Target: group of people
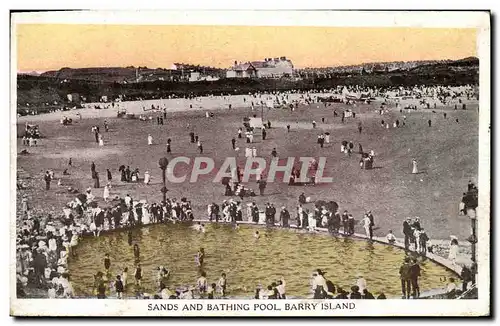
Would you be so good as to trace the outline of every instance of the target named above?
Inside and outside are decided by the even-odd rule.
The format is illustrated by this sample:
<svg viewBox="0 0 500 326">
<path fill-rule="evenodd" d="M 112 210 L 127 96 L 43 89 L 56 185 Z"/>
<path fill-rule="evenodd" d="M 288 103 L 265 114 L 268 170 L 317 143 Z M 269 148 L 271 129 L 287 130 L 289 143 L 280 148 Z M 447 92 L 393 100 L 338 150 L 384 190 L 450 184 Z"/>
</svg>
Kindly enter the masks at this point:
<svg viewBox="0 0 500 326">
<path fill-rule="evenodd" d="M 404 246 L 407 251 L 411 249 L 414 251 L 424 255 L 427 253 L 428 247 L 428 241 L 430 240 L 424 229 L 421 225 L 420 218 L 416 216 L 413 220 L 411 217 L 407 217 L 403 224 Z"/>
<path fill-rule="evenodd" d="M 350 293 L 343 288 L 335 285 L 333 282 L 326 278 L 326 272 L 320 269 L 318 269 L 313 272 L 311 279 L 311 289 L 313 293 L 313 299 L 318 299 L 386 299 L 386 295 L 382 292 L 376 297 L 368 290 L 366 280 L 360 273 L 358 276 L 355 284 L 350 287 L 351 292 Z"/>
<path fill-rule="evenodd" d="M 316 204 L 313 210 L 311 210 L 303 206 L 308 201 L 303 192 L 299 197 L 299 202 L 296 208 L 295 222 L 296 227 L 312 232 L 319 228 L 327 228 L 331 234 L 336 235 L 350 236 L 354 234 L 355 225 L 360 222 L 365 232 L 367 238 L 372 239 L 375 222 L 372 212 L 368 210 L 360 221 L 356 221 L 353 215 L 345 209 L 341 215 L 337 205 L 326 204 L 322 205 Z M 277 225 L 286 228 L 291 226 L 292 215 L 286 206 L 281 206 L 279 212 L 273 203 L 267 202 L 263 208 L 260 208 L 255 201 L 246 204 L 246 217 L 244 221 L 244 202 L 232 199 L 229 200 L 224 200 L 220 206 L 214 202 L 209 204 L 207 207 L 208 220 L 212 222 L 221 222 L 237 224 L 239 222 L 245 221 L 249 223 L 262 224 L 273 227 Z"/>
<path fill-rule="evenodd" d="M 111 201 L 112 207 L 100 208 L 90 188 L 83 194 L 79 194 L 63 208 L 61 216 L 43 215 L 38 215 L 32 209 L 28 198 L 24 195 L 21 201 L 21 220 L 18 226 L 17 245 L 17 262 L 18 289 L 21 297 L 27 285 L 49 290 L 49 296 L 54 292 L 57 297 L 72 297 L 74 293 L 69 281 L 69 275 L 67 271 L 67 259 L 69 255 L 75 255 L 78 242 L 83 235 L 100 236 L 103 231 L 113 230 L 155 223 L 164 223 L 168 221 L 190 221 L 194 219 L 190 201 L 183 197 L 179 202 L 174 198 L 167 198 L 166 202 L 160 204 L 154 203 L 149 204 L 145 201 L 134 201 L 128 194 L 123 198 L 116 197 Z M 129 231 L 129 244 L 132 244 L 132 237 Z"/>
<path fill-rule="evenodd" d="M 135 170 L 130 169 L 130 166 L 121 165 L 118 170 L 120 172 L 121 178 L 120 177 L 121 182 L 137 182 L 141 181 L 139 170 L 138 168 L 134 169 Z M 145 183 L 144 184 L 148 185 L 150 183 L 151 177 L 149 171 L 145 171 L 144 174 L 144 178 L 141 180 Z M 111 173 L 109 169 L 107 169 L 108 178 L 108 182 L 111 182 L 112 178 L 112 177 Z"/>
</svg>

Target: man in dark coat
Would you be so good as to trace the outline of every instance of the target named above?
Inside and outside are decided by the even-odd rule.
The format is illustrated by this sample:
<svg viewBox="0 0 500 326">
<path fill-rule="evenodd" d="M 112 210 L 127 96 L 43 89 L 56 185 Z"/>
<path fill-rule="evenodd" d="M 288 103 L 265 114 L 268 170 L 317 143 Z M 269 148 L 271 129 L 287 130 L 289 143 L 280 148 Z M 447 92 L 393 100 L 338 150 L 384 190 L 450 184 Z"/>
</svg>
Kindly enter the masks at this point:
<svg viewBox="0 0 500 326">
<path fill-rule="evenodd" d="M 50 190 L 50 184 L 52 179 L 50 174 L 49 171 L 46 171 L 45 176 L 44 174 L 45 188 L 46 190 Z"/>
<path fill-rule="evenodd" d="M 290 215 L 289 211 L 287 210 L 285 206 L 283 206 L 280 213 L 280 218 L 282 225 L 282 227 L 289 227 L 289 223 Z"/>
<path fill-rule="evenodd" d="M 373 228 L 375 225 L 374 221 L 374 217 L 371 211 L 369 211 L 368 210 L 367 215 L 370 220 L 369 232 L 370 238 L 371 240 L 373 237 Z"/>
<path fill-rule="evenodd" d="M 276 211 L 276 207 L 275 209 L 274 204 L 271 204 L 270 215 L 270 224 L 271 226 L 275 226 L 275 221 Z"/>
<path fill-rule="evenodd" d="M 232 138 L 231 142 L 232 144 L 232 149 L 235 150 L 236 146 L 235 147 L 236 142 L 235 138 Z"/>
<path fill-rule="evenodd" d="M 411 290 L 411 284 L 410 269 L 411 267 L 410 262 L 410 258 L 406 257 L 403 263 L 400 267 L 399 271 L 401 283 L 402 297 L 404 299 L 409 299 L 410 294 Z"/>
<path fill-rule="evenodd" d="M 466 292 L 467 290 L 467 284 L 472 281 L 472 273 L 470 269 L 466 266 L 464 265 L 461 271 L 462 287 L 462 292 Z"/>
<path fill-rule="evenodd" d="M 99 177 L 99 176 L 98 172 L 95 172 L 94 175 L 95 175 L 94 182 L 94 188 L 100 188 Z"/>
<path fill-rule="evenodd" d="M 375 298 L 372 293 L 367 290 L 368 289 L 364 289 L 363 292 L 363 299 L 375 299 Z"/>
<path fill-rule="evenodd" d="M 341 223 L 341 216 L 339 212 L 337 210 L 334 215 L 333 213 L 332 221 L 333 227 L 333 233 L 338 235 L 340 227 Z"/>
<path fill-rule="evenodd" d="M 265 209 L 266 223 L 268 226 L 271 225 L 271 218 L 272 212 L 270 203 L 267 203 Z"/>
<path fill-rule="evenodd" d="M 260 194 L 262 196 L 264 195 L 264 191 L 266 187 L 266 181 L 262 180 L 259 180 L 258 182 Z"/>
<path fill-rule="evenodd" d="M 306 202 L 306 197 L 304 193 L 302 193 L 299 195 L 298 202 L 299 200 L 299 204 L 305 204 Z"/>
<path fill-rule="evenodd" d="M 410 275 L 410 279 L 412 290 L 412 295 L 414 299 L 418 298 L 420 296 L 420 292 L 418 280 L 421 274 L 421 269 L 416 259 L 413 259 L 413 261 L 410 267 L 409 273 Z"/>
<path fill-rule="evenodd" d="M 47 262 L 46 257 L 45 255 L 41 253 L 40 249 L 38 249 L 33 261 L 34 270 L 37 283 L 39 286 L 43 285 L 44 272 L 46 267 L 47 267 Z"/>
<path fill-rule="evenodd" d="M 343 231 L 344 235 L 348 235 L 349 228 L 348 221 L 349 218 L 347 210 L 346 209 L 342 215 L 342 219 Z"/>
<path fill-rule="evenodd" d="M 409 250 L 410 241 L 413 236 L 413 231 L 411 226 L 410 225 L 411 219 L 408 217 L 403 223 L 403 232 L 404 236 L 405 250 Z"/>
<path fill-rule="evenodd" d="M 252 220 L 254 223 L 258 223 L 259 221 L 259 210 L 254 201 L 252 204 Z"/>
<path fill-rule="evenodd" d="M 127 182 L 130 182 L 131 180 L 131 171 L 129 166 L 127 166 L 125 170 L 126 178 Z"/>
</svg>

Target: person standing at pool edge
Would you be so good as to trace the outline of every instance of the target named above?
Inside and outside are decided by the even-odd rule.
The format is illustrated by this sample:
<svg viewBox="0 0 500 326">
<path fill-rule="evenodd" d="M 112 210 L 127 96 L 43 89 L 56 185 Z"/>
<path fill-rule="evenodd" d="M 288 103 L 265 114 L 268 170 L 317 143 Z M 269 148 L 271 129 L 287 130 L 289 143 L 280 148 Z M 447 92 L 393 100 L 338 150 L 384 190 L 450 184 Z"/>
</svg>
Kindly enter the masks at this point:
<svg viewBox="0 0 500 326">
<path fill-rule="evenodd" d="M 420 297 L 420 291 L 419 286 L 418 279 L 421 275 L 421 269 L 417 261 L 414 257 L 412 265 L 410 267 L 410 276 L 412 291 L 412 295 L 414 299 L 416 299 Z"/>
<path fill-rule="evenodd" d="M 410 265 L 410 258 L 406 256 L 403 263 L 400 267 L 399 271 L 401 283 L 402 297 L 404 299 L 409 299 L 411 290 L 410 271 L 411 266 Z"/>
</svg>

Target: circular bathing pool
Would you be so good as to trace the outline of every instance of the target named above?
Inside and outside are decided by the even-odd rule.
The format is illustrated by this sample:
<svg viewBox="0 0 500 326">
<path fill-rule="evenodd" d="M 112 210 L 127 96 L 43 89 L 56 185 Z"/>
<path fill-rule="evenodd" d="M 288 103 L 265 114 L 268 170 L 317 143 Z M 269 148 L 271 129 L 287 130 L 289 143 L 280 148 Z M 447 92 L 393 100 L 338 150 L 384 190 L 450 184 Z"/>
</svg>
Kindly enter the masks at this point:
<svg viewBox="0 0 500 326">
<path fill-rule="evenodd" d="M 311 297 L 310 277 L 313 270 L 319 268 L 327 272 L 326 277 L 336 285 L 349 290 L 360 273 L 366 279 L 368 289 L 376 295 L 383 291 L 387 297 L 399 297 L 401 293 L 399 274 L 399 268 L 405 256 L 404 250 L 392 246 L 350 238 L 337 238 L 324 234 L 312 234 L 292 229 L 269 229 L 243 225 L 237 230 L 228 225 L 216 224 L 206 224 L 206 233 L 197 232 L 189 224 L 159 224 L 131 230 L 133 241 L 140 246 L 140 262 L 143 272 L 143 280 L 142 287 L 145 292 L 153 293 L 157 292 L 156 275 L 158 266 L 165 266 L 172 272 L 167 287 L 174 289 L 179 286 L 194 285 L 200 274 L 195 261 L 196 253 L 201 246 L 205 249 L 204 269 L 209 283 L 215 283 L 223 272 L 227 273 L 229 297 L 252 297 L 256 287 L 260 284 L 266 286 L 283 276 L 287 282 L 286 291 L 289 297 Z M 77 255 L 69 261 L 69 270 L 76 294 L 80 296 L 92 296 L 93 276 L 99 271 L 105 272 L 103 261 L 106 253 L 110 255 L 112 280 L 127 266 L 129 270 L 128 293 L 134 295 L 133 276 L 135 265 L 133 246 L 128 243 L 128 231 L 122 230 L 98 237 L 89 237 L 82 239 L 76 249 Z M 422 269 L 420 283 L 421 292 L 445 286 L 444 278 L 455 276 L 452 272 L 432 261 L 419 258 Z M 257 229 L 261 233 L 260 239 L 255 238 L 254 234 Z"/>
</svg>

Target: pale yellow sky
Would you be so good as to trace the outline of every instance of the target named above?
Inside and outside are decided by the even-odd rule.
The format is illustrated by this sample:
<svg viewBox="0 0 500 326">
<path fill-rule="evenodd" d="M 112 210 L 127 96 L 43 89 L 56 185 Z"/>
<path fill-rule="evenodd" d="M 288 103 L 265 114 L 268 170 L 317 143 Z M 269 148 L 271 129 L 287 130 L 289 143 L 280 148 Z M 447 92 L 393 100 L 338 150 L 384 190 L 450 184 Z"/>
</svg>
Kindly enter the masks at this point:
<svg viewBox="0 0 500 326">
<path fill-rule="evenodd" d="M 370 62 L 451 59 L 458 59 L 470 56 L 476 56 L 476 29 L 379 28 L 295 27 L 215 26 L 156 26 L 134 25 L 57 25 L 53 24 L 35 25 L 17 25 L 17 59 L 18 71 L 33 71 L 55 70 L 64 67 L 141 66 L 169 68 L 174 62 L 181 62 L 227 68 L 236 60 L 241 61 L 261 60 L 268 57 L 278 57 L 285 56 L 291 59 L 297 68 L 333 66 L 355 64 Z"/>
</svg>

